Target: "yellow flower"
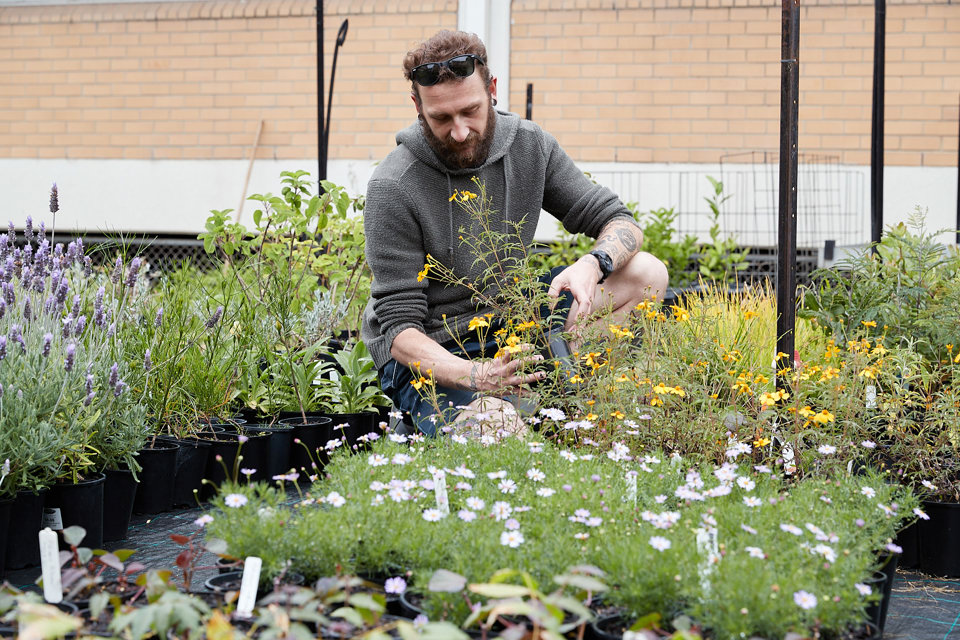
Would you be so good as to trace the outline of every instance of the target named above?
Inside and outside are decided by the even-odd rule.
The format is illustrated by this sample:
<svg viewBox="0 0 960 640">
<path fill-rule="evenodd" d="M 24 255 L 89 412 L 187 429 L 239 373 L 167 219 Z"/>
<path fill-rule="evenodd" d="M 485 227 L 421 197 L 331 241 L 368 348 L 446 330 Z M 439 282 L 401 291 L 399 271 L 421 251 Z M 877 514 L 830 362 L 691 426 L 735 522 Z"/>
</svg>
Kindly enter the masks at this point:
<svg viewBox="0 0 960 640">
<path fill-rule="evenodd" d="M 634 337 L 634 333 L 618 325 L 614 325 L 610 324 L 608 327 L 612 334 L 619 337 L 633 339 Z"/>
<path fill-rule="evenodd" d="M 424 278 L 428 277 L 429 272 L 432 267 L 429 263 L 425 263 L 422 271 L 418 272 L 417 277 L 417 281 L 422 282 Z M 429 259 L 429 254 L 428 257 Z"/>
<path fill-rule="evenodd" d="M 611 412 L 610 416 L 616 419 L 621 420 L 625 417 L 625 414 L 624 414 L 618 410 Z"/>
<path fill-rule="evenodd" d="M 652 390 L 655 394 L 662 395 L 668 393 L 668 388 L 663 383 L 659 383 L 654 386 Z"/>
<path fill-rule="evenodd" d="M 825 409 L 811 416 L 810 421 L 820 424 L 825 424 L 829 422 L 834 422 L 835 416 L 831 413 Z"/>
<path fill-rule="evenodd" d="M 569 382 L 573 384 L 578 384 L 584 382 L 584 381 L 585 380 L 578 375 L 576 374 L 569 378 Z"/>
<path fill-rule="evenodd" d="M 775 405 L 777 400 L 773 396 L 773 394 L 769 392 L 765 392 L 759 397 L 759 401 L 762 407 L 771 407 Z"/>
<path fill-rule="evenodd" d="M 861 323 L 864 327 L 871 328 L 875 328 L 878 324 L 874 321 L 861 321 Z"/>
<path fill-rule="evenodd" d="M 516 328 L 517 331 L 525 331 L 532 328 L 536 327 L 537 323 L 534 321 L 527 321 L 518 325 Z"/>
<path fill-rule="evenodd" d="M 858 373 L 859 377 L 863 377 L 871 379 L 876 379 L 877 369 L 871 366 L 869 366 L 864 368 L 861 372 Z"/>
<path fill-rule="evenodd" d="M 777 352 L 776 356 L 776 360 L 780 360 L 780 359 L 789 357 L 790 356 L 786 353 L 782 352 Z"/>
<path fill-rule="evenodd" d="M 838 377 L 840 371 L 836 368 L 832 367 L 826 367 L 823 371 L 820 378 L 821 382 L 830 380 L 834 378 Z"/>
<path fill-rule="evenodd" d="M 771 441 L 767 438 L 763 437 L 758 437 L 760 438 L 755 439 L 753 443 L 755 448 L 761 448 L 770 444 Z"/>
<path fill-rule="evenodd" d="M 677 322 L 684 322 L 690 320 L 690 315 L 689 311 L 676 305 L 670 305 L 673 312 L 674 317 Z"/>
<path fill-rule="evenodd" d="M 643 300 L 635 306 L 635 310 L 640 311 L 644 311 L 648 310 L 651 306 L 651 301 L 647 300 Z"/>
<path fill-rule="evenodd" d="M 744 319 L 749 320 L 760 315 L 756 312 L 747 310 L 744 314 Z"/>
<path fill-rule="evenodd" d="M 663 400 L 656 396 L 650 400 L 650 405 L 653 406 L 662 406 L 663 404 Z"/>
<path fill-rule="evenodd" d="M 585 419 L 592 422 L 596 420 L 599 416 L 598 415 L 591 412 L 592 413 L 588 413 L 585 417 Z"/>
<path fill-rule="evenodd" d="M 433 384 L 432 380 L 422 376 L 417 379 L 411 380 L 410 384 L 417 390 L 419 391 L 424 385 L 429 386 Z"/>
<path fill-rule="evenodd" d="M 448 202 L 457 200 L 458 198 L 458 193 L 455 189 L 453 193 L 448 200 Z"/>
<path fill-rule="evenodd" d="M 468 327 L 468 330 L 476 330 L 485 327 L 489 327 L 489 322 L 485 319 L 481 317 L 475 317 L 470 320 Z"/>
</svg>

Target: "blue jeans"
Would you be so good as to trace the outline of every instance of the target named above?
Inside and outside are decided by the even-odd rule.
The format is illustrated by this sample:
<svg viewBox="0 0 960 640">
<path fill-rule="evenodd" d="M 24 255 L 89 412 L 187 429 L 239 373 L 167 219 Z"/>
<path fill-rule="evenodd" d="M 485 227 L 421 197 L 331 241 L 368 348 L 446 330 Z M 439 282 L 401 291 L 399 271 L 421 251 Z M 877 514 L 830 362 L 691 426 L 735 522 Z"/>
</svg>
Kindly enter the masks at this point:
<svg viewBox="0 0 960 640">
<path fill-rule="evenodd" d="M 450 420 L 465 406 L 471 403 L 477 396 L 476 392 L 436 385 L 435 390 L 437 398 L 437 406 L 432 401 L 421 396 L 411 383 L 415 379 L 409 367 L 391 359 L 378 372 L 381 389 L 392 400 L 395 407 L 403 413 L 408 414 L 419 431 L 430 436 L 435 435 L 437 427 L 436 422 L 442 423 Z M 492 337 L 484 343 L 474 340 L 465 341 L 462 348 L 453 339 L 440 344 L 453 354 L 467 359 L 493 357 L 499 350 L 492 333 L 499 327 L 493 326 L 487 334 Z M 552 313 L 561 316 L 560 323 L 565 318 L 571 307 L 573 299 L 569 291 L 562 292 Z M 539 279 L 541 283 L 549 284 L 565 267 L 556 267 Z M 551 312 L 545 306 L 541 311 L 541 317 L 548 317 Z M 436 414 L 438 406 L 445 415 L 442 421 Z"/>
</svg>

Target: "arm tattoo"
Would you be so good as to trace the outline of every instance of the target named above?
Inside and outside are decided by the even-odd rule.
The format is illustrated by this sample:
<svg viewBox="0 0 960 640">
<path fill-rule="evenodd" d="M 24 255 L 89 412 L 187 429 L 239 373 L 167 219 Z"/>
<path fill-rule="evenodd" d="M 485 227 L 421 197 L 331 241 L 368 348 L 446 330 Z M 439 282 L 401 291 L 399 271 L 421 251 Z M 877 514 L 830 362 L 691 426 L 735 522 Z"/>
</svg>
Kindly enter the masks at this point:
<svg viewBox="0 0 960 640">
<path fill-rule="evenodd" d="M 606 225 L 596 243 L 595 248 L 604 251 L 610 256 L 615 269 L 619 269 L 624 264 L 639 250 L 639 239 L 636 234 L 639 227 L 633 220 L 619 219 L 619 218 Z"/>
</svg>

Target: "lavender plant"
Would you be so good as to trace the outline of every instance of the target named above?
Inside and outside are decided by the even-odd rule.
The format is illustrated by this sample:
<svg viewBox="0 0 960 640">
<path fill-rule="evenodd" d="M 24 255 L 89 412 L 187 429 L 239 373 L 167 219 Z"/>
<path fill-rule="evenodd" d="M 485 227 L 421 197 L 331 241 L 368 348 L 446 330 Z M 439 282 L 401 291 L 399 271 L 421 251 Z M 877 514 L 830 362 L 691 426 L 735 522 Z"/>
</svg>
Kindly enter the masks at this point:
<svg viewBox="0 0 960 640">
<path fill-rule="evenodd" d="M 11 488 L 41 488 L 61 477 L 75 482 L 106 466 L 125 462 L 136 470 L 135 454 L 144 440 L 142 407 L 129 392 L 122 343 L 117 340 L 117 328 L 128 293 L 136 284 L 139 263 L 135 258 L 128 266 L 124 281 L 115 276 L 111 292 L 102 286 L 81 241 L 52 245 L 43 222 L 37 228 L 29 216 L 19 240 L 12 221 L 0 242 L 0 387 L 4 390 L 0 398 L 0 459 L 10 459 Z M 56 190 L 51 197 L 51 214 L 55 214 L 60 205 Z M 114 269 L 124 270 L 121 260 Z"/>
</svg>

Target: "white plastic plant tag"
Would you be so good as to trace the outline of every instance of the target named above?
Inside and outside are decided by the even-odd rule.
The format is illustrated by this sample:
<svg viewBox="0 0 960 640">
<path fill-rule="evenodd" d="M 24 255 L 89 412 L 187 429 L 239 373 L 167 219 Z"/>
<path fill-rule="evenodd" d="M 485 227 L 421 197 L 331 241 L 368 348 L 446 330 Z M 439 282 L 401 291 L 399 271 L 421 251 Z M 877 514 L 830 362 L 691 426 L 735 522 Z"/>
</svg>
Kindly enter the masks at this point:
<svg viewBox="0 0 960 640">
<path fill-rule="evenodd" d="M 64 528 L 62 522 L 61 512 L 59 508 L 46 508 L 43 510 L 42 521 L 42 526 L 47 527 L 55 531 L 61 530 Z"/>
<path fill-rule="evenodd" d="M 436 500 L 437 508 L 444 516 L 448 516 L 450 513 L 445 474 L 444 470 L 436 470 L 433 474 L 434 488 Z"/>
<path fill-rule="evenodd" d="M 44 600 L 51 604 L 59 604 L 63 598 L 61 578 L 61 572 L 57 534 L 49 528 L 45 528 L 38 533 L 40 550 Z"/>
<path fill-rule="evenodd" d="M 627 493 L 626 500 L 636 506 L 638 489 L 637 486 L 637 474 L 634 470 L 630 472 L 627 472 Z"/>
<path fill-rule="evenodd" d="M 254 556 L 245 558 L 240 590 L 237 602 L 236 614 L 242 617 L 248 617 L 252 615 L 253 609 L 256 603 L 256 598 L 262 564 L 261 558 Z"/>
<path fill-rule="evenodd" d="M 876 396 L 876 387 L 873 385 L 867 385 L 865 390 L 866 392 L 866 408 L 870 409 L 874 409 L 877 407 Z"/>
<path fill-rule="evenodd" d="M 700 559 L 698 567 L 698 571 L 702 589 L 705 594 L 709 594 L 711 590 L 711 586 L 709 576 L 713 573 L 714 569 L 713 563 L 711 557 L 713 544 L 715 544 L 715 535 L 711 541 L 711 536 L 707 529 L 700 528 L 695 529 L 697 549 Z"/>
</svg>

